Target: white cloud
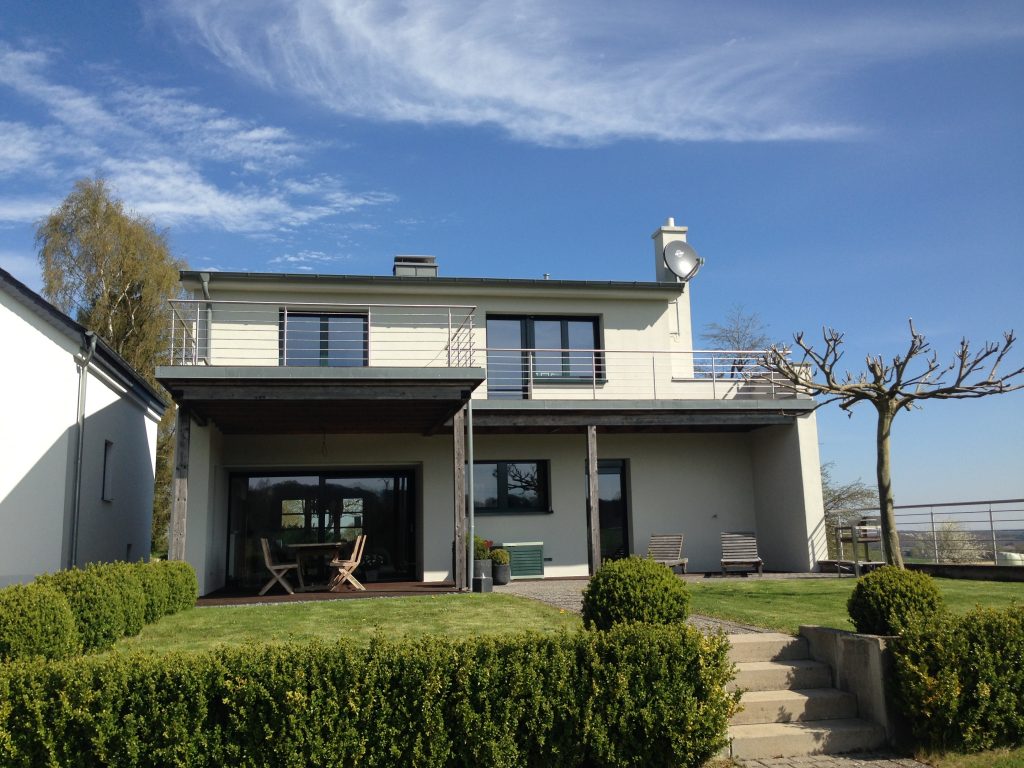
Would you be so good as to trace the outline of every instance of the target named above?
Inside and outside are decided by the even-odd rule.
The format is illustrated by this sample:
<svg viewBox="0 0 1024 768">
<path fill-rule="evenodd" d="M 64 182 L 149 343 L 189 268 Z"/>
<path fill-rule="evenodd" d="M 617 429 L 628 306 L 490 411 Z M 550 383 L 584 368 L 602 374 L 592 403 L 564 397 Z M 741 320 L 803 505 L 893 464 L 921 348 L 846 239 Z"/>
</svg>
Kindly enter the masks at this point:
<svg viewBox="0 0 1024 768">
<path fill-rule="evenodd" d="M 384 120 L 426 123 L 493 124 L 522 139 L 545 144 L 604 142 L 625 136 L 669 140 L 796 140 L 836 138 L 858 133 L 859 128 L 821 113 L 816 101 L 821 89 L 870 64 L 1022 35 L 1020 13 L 999 19 L 998 8 L 904 12 L 850 6 L 788 9 L 780 5 L 683 3 L 554 4 L 537 0 L 313 0 L 287 4 L 258 0 L 176 0 L 168 14 L 224 63 L 260 83 L 311 98 L 342 114 Z"/>
<path fill-rule="evenodd" d="M 42 107 L 50 120 L 34 123 L 0 121 L 0 176 L 19 174 L 59 182 L 65 192 L 74 177 L 103 173 L 128 207 L 151 218 L 160 226 L 202 226 L 234 232 L 259 233 L 291 228 L 395 200 L 388 192 L 349 190 L 340 178 L 319 174 L 307 178 L 297 174 L 315 144 L 302 141 L 282 127 L 247 121 L 189 99 L 185 91 L 141 85 L 111 75 L 98 84 L 96 96 L 57 81 L 57 64 L 48 52 L 19 50 L 0 42 L 0 95 L 8 88 L 22 100 Z M 0 190 L 0 222 L 33 223 L 59 203 L 59 195 L 51 198 L 6 195 Z M 229 170 L 230 187 L 214 179 Z"/>
<path fill-rule="evenodd" d="M 42 276 L 39 264 L 36 257 L 9 251 L 0 251 L 0 268 L 2 268 L 33 290 L 39 292 L 42 287 Z"/>
</svg>

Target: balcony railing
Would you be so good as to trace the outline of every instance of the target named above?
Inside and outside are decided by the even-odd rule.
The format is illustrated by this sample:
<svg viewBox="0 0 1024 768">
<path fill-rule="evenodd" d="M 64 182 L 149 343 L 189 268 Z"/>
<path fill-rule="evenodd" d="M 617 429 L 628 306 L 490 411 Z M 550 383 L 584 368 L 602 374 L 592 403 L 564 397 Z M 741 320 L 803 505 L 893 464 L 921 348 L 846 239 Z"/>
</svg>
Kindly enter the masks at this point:
<svg viewBox="0 0 1024 768">
<path fill-rule="evenodd" d="M 792 391 L 760 365 L 761 350 L 687 351 L 592 349 L 484 348 L 484 329 L 475 325 L 476 307 L 461 305 L 391 304 L 326 304 L 322 303 L 181 300 L 170 303 L 170 358 L 173 365 L 200 366 L 413 367 L 487 367 L 486 383 L 474 393 L 474 398 L 571 400 L 778 399 L 794 397 Z"/>
<path fill-rule="evenodd" d="M 581 349 L 538 349 L 486 348 L 487 376 L 486 390 L 476 396 L 492 399 L 591 399 L 599 400 L 666 399 L 781 399 L 795 396 L 784 380 L 772 374 L 758 363 L 764 352 L 757 350 L 680 351 Z"/>
<path fill-rule="evenodd" d="M 354 367 L 471 367 L 476 364 L 474 350 L 475 306 L 410 304 L 339 304 L 335 303 L 178 300 L 170 303 L 170 362 L 175 365 Z"/>
</svg>

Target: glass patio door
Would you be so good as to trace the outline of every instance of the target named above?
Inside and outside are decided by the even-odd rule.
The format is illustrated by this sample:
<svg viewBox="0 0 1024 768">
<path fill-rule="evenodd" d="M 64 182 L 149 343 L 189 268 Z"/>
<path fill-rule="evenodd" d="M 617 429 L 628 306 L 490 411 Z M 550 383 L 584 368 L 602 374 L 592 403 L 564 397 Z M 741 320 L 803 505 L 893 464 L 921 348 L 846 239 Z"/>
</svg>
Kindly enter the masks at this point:
<svg viewBox="0 0 1024 768">
<path fill-rule="evenodd" d="M 599 460 L 598 481 L 601 560 L 626 558 L 630 553 L 627 499 L 626 461 L 622 460 Z"/>
</svg>

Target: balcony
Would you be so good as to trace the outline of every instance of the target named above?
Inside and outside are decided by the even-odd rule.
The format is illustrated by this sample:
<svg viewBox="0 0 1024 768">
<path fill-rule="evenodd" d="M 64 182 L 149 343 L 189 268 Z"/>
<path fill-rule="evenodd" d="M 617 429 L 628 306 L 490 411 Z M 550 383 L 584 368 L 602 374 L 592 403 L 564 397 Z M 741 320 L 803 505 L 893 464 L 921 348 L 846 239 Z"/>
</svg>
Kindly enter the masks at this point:
<svg viewBox="0 0 1024 768">
<path fill-rule="evenodd" d="M 486 348 L 483 324 L 477 321 L 477 307 L 466 305 L 390 304 L 343 304 L 184 300 L 171 302 L 170 363 L 181 374 L 182 368 L 205 368 L 244 378 L 244 369 L 260 367 L 270 377 L 318 379 L 351 377 L 405 379 L 417 368 L 420 376 L 445 370 L 452 374 L 481 366 L 485 381 L 473 391 L 473 399 L 567 401 L 793 400 L 794 393 L 759 364 L 761 350 L 679 350 L 508 348 Z M 203 378 L 200 369 L 188 375 L 188 379 Z"/>
</svg>

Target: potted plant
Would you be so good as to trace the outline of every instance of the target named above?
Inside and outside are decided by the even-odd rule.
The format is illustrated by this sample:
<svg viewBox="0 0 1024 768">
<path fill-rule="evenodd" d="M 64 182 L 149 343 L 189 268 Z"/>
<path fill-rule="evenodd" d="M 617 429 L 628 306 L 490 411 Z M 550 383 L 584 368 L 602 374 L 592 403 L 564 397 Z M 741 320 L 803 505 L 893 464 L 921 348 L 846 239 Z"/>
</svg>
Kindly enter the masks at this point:
<svg viewBox="0 0 1024 768">
<path fill-rule="evenodd" d="M 364 580 L 368 582 L 376 582 L 379 578 L 379 572 L 384 560 L 383 555 L 371 553 L 363 557 L 362 566 Z"/>
<path fill-rule="evenodd" d="M 492 567 L 490 557 L 490 548 L 494 542 L 478 536 L 474 536 L 474 577 L 490 576 Z"/>
<path fill-rule="evenodd" d="M 502 548 L 495 548 L 490 550 L 490 556 L 493 567 L 493 581 L 495 585 L 504 585 L 509 583 L 511 575 L 510 566 L 510 556 L 508 551 Z"/>
</svg>

